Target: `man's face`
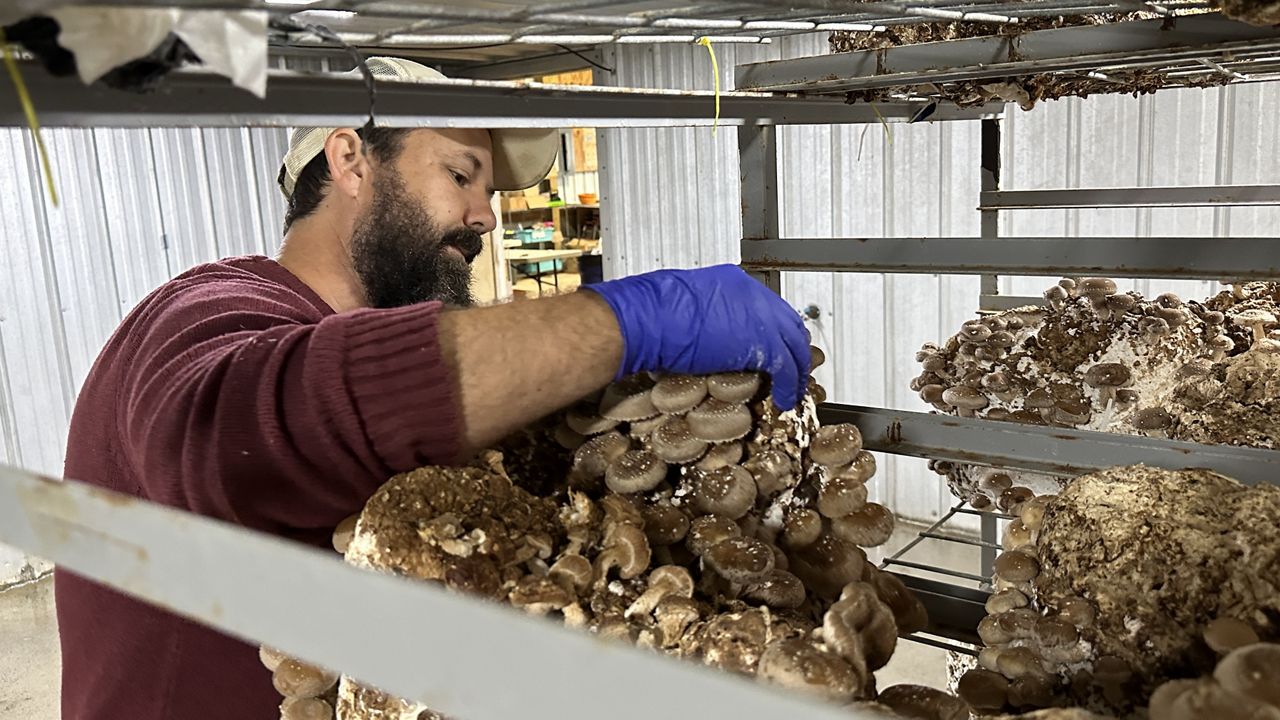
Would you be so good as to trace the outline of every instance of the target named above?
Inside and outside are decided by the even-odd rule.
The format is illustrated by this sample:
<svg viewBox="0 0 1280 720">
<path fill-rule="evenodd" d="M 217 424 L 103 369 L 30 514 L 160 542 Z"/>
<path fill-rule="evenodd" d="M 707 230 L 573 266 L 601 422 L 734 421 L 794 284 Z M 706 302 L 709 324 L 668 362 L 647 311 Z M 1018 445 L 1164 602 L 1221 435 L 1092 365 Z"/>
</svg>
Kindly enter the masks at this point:
<svg viewBox="0 0 1280 720">
<path fill-rule="evenodd" d="M 402 306 L 432 300 L 463 307 L 473 305 L 470 264 L 483 248 L 482 236 L 497 225 L 489 203 L 492 195 L 492 164 L 488 132 L 481 130 L 443 131 L 417 130 L 405 136 L 395 161 L 376 164 L 370 201 L 354 229 L 351 251 L 353 264 L 371 306 L 381 308 Z"/>
</svg>

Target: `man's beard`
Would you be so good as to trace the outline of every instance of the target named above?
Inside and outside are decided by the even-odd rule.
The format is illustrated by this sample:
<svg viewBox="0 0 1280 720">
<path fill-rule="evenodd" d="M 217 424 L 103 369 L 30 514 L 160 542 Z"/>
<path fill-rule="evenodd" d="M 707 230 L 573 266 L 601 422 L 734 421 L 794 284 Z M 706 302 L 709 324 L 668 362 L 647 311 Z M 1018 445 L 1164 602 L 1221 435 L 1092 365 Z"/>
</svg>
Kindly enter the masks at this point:
<svg viewBox="0 0 1280 720">
<path fill-rule="evenodd" d="M 384 165 L 374 185 L 373 201 L 354 231 L 351 251 L 354 269 L 363 285 L 368 303 L 375 308 L 401 307 L 426 301 L 438 300 L 448 305 L 464 307 L 475 305 L 471 290 L 471 272 L 469 264 L 484 248 L 481 235 L 466 227 L 447 231 L 440 228 L 426 208 L 408 194 L 399 175 Z M 449 251 L 449 246 L 457 249 L 462 258 Z"/>
</svg>

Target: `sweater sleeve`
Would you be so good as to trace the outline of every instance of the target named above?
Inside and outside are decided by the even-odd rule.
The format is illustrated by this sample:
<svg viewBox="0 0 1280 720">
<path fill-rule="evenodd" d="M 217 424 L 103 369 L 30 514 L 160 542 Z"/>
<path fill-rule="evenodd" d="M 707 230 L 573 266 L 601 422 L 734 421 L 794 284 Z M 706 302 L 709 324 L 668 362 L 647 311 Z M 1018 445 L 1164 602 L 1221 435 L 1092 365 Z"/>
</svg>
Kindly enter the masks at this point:
<svg viewBox="0 0 1280 720">
<path fill-rule="evenodd" d="M 438 302 L 385 310 L 365 309 L 320 318 L 305 318 L 284 288 L 256 288 L 248 296 L 238 283 L 207 282 L 174 290 L 168 297 L 156 297 L 131 330 L 137 338 L 118 404 L 124 449 L 142 480 L 142 493 L 154 500 L 252 527 L 269 530 L 328 528 L 357 511 L 389 476 L 424 464 L 449 462 L 460 448 L 461 418 L 455 380 L 444 361 L 437 339 Z"/>
</svg>

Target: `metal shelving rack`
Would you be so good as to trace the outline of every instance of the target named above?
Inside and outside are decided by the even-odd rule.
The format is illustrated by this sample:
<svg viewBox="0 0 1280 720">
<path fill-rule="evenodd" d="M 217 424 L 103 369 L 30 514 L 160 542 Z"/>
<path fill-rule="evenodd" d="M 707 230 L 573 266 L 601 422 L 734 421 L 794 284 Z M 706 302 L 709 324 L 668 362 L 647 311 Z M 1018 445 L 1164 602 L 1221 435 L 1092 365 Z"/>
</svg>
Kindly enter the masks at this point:
<svg viewBox="0 0 1280 720">
<path fill-rule="evenodd" d="M 1280 203 L 1277 187 L 1012 191 L 999 187 L 999 108 L 937 105 L 918 86 L 1028 73 L 1099 74 L 1131 67 L 1163 68 L 1175 87 L 1192 75 L 1210 73 L 1223 83 L 1277 78 L 1280 30 L 1253 28 L 1206 15 L 1179 18 L 1171 35 L 1150 21 L 1038 31 L 1021 36 L 963 40 L 744 66 L 737 70 L 738 90 L 722 94 L 720 124 L 737 128 L 741 161 L 743 266 L 776 291 L 786 270 L 983 274 L 982 310 L 1011 301 L 996 294 L 994 273 L 1256 279 L 1280 277 L 1274 238 L 1014 238 L 998 236 L 1000 210 L 1046 207 Z M 713 720 L 766 718 L 799 711 L 814 719 L 858 716 L 643 652 L 622 650 L 497 608 L 346 566 L 331 556 L 242 529 L 69 482 L 54 482 L 0 465 L 0 540 L 240 637 L 273 645 L 311 661 L 336 666 L 399 695 L 432 703 L 452 715 L 483 720 L 512 716 L 641 718 L 684 714 L 690 706 Z M 684 3 L 581 0 L 547 3 L 435 4 L 321 0 L 307 8 L 327 12 L 339 37 L 362 50 L 390 52 L 437 62 L 464 79 L 429 85 L 377 85 L 378 122 L 411 127 L 652 127 L 712 124 L 710 92 L 552 86 L 495 79 L 564 69 L 602 44 L 711 41 L 763 43 L 789 33 L 850 29 L 877 32 L 896 25 L 954 19 L 1014 26 L 1030 18 L 1140 10 L 1161 15 L 1206 8 L 1202 1 L 1075 0 L 858 2 L 819 0 Z M 978 238 L 783 238 L 780 232 L 776 128 L 788 124 L 907 122 L 930 110 L 929 122 L 982 118 L 982 232 Z M 1212 468 L 1246 482 L 1275 482 L 1280 453 L 828 403 L 820 411 L 824 421 L 858 424 L 869 450 L 1066 474 L 1131 463 Z M 29 65 L 23 70 L 44 126 L 84 127 L 360 125 L 366 120 L 370 93 L 359 79 L 273 73 L 265 101 L 253 98 L 219 78 L 188 72 L 173 74 L 159 93 L 133 96 L 51 77 Z M 939 572 L 980 587 L 903 576 L 930 610 L 933 625 L 920 641 L 960 650 L 974 641 L 995 553 L 995 515 L 957 506 L 885 565 Z M 905 555 L 923 539 L 955 539 L 937 531 L 956 514 L 983 516 L 983 539 L 984 567 L 979 575 L 914 563 Z M 98 4 L 266 8 L 283 19 L 298 8 L 258 0 L 98 0 Z M 280 54 L 318 51 L 315 36 L 277 29 L 272 48 Z M 591 689 L 567 705 L 556 691 L 570 662 L 578 685 Z M 890 99 L 871 106 L 843 101 L 850 89 L 886 89 Z M 19 110 L 0 108 L 0 125 L 26 126 Z M 666 689 L 627 704 L 642 677 L 644 687 Z M 421 651 L 428 646 L 450 647 L 449 656 Z M 403 621 L 391 630 L 380 621 L 388 616 Z"/>
</svg>

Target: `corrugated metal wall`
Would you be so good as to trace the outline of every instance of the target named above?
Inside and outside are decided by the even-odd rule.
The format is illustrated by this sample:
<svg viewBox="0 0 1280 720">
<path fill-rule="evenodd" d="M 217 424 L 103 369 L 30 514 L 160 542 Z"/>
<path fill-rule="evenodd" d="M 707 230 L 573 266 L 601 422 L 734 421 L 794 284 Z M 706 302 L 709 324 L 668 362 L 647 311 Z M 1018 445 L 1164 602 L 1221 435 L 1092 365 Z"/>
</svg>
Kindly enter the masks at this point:
<svg viewBox="0 0 1280 720">
<path fill-rule="evenodd" d="M 1004 187 L 1021 189 L 1067 187 L 1280 182 L 1275 150 L 1280 143 L 1280 85 L 1269 84 L 1206 90 L 1172 91 L 1142 97 L 1108 96 L 1043 103 L 1028 114 L 1012 109 L 1004 123 Z M 883 127 L 878 125 L 782 128 L 779 141 L 783 233 L 797 236 L 978 236 L 979 122 Z M 609 129 L 600 135 L 605 271 L 614 277 L 664 267 L 691 267 L 737 261 L 740 226 L 736 132 L 702 129 Z M 977 308 L 978 279 L 964 276 L 796 273 L 784 275 L 784 295 L 798 308 L 817 304 L 823 315 L 810 326 L 831 360 L 816 373 L 834 401 L 927 410 L 907 385 L 917 371 L 913 356 L 922 343 L 947 337 Z M 1001 232 L 1012 235 L 1275 235 L 1280 227 L 1280 208 L 1022 211 L 1005 215 Z M 711 90 L 713 68 L 703 47 L 623 46 L 606 51 L 604 63 L 616 72 L 596 74 L 604 84 Z M 953 502 L 935 477 L 916 459 L 883 456 L 874 494 L 904 516 L 933 519 Z M 825 35 L 788 38 L 769 46 L 717 45 L 722 87 L 731 89 L 735 64 L 826 53 Z M 1190 297 L 1214 291 L 1214 283 L 1162 281 L 1121 282 L 1148 295 L 1172 289 Z M 1003 278 L 1001 292 L 1037 296 L 1048 281 L 1044 278 Z"/>
</svg>

